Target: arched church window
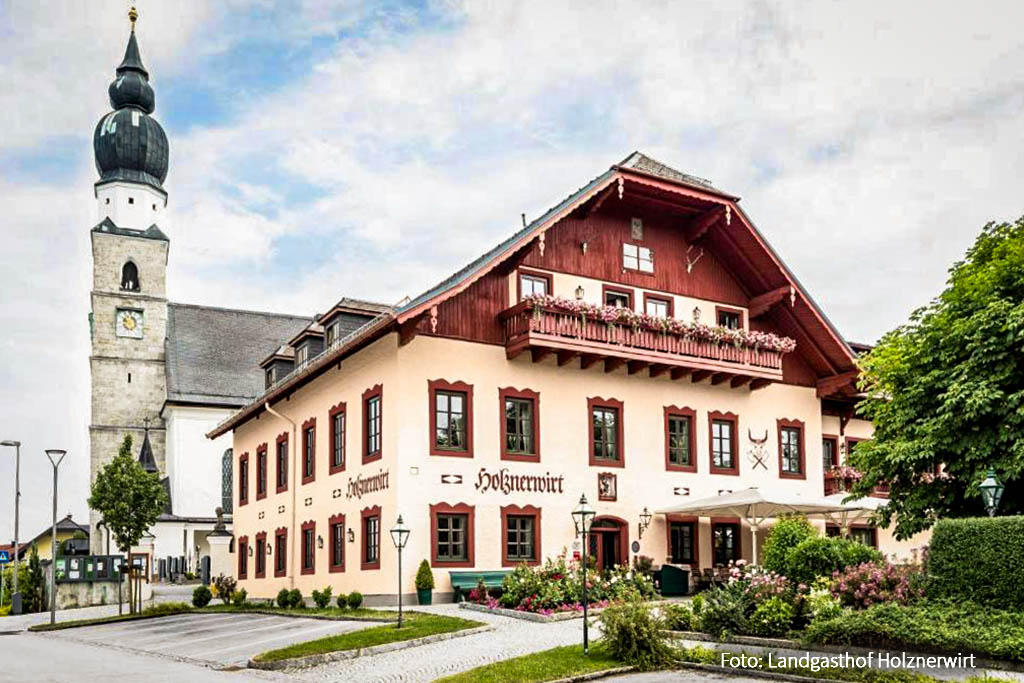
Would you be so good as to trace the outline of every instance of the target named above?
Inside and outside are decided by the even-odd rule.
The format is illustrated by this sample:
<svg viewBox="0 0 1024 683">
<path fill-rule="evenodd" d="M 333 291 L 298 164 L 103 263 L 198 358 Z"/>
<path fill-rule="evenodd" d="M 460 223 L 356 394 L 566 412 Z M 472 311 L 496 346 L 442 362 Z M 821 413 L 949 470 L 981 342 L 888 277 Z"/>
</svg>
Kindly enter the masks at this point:
<svg viewBox="0 0 1024 683">
<path fill-rule="evenodd" d="M 232 513 L 233 459 L 233 449 L 229 448 L 224 453 L 222 457 L 222 504 L 221 506 L 225 514 Z"/>
<path fill-rule="evenodd" d="M 136 292 L 140 291 L 140 285 L 138 269 L 136 265 L 133 261 L 128 261 L 123 265 L 121 277 L 121 289 L 127 291 L 132 291 Z"/>
</svg>

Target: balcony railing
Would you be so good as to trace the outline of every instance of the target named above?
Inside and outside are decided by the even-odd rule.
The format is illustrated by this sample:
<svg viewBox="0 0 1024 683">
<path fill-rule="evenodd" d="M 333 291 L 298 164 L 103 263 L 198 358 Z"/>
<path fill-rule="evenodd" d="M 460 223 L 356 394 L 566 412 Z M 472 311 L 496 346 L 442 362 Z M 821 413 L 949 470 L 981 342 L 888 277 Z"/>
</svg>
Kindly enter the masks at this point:
<svg viewBox="0 0 1024 683">
<path fill-rule="evenodd" d="M 538 352 L 558 352 L 564 357 L 574 354 L 587 358 L 620 359 L 631 364 L 631 368 L 644 365 L 680 368 L 726 377 L 742 377 L 748 380 L 776 381 L 782 378 L 782 352 L 686 338 L 680 335 L 585 318 L 578 314 L 549 308 L 536 309 L 525 301 L 502 312 L 507 354 L 511 358 L 527 350 Z"/>
</svg>

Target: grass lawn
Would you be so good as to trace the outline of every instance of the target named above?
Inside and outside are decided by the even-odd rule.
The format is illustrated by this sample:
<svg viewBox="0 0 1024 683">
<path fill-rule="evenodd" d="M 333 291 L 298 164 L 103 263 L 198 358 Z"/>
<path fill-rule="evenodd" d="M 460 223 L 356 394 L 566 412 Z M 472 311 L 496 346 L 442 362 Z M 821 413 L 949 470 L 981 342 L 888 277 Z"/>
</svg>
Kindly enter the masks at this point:
<svg viewBox="0 0 1024 683">
<path fill-rule="evenodd" d="M 486 665 L 457 674 L 439 679 L 434 683 L 529 683 L 555 680 L 572 676 L 608 670 L 624 666 L 622 662 L 614 659 L 610 656 L 600 642 L 591 645 L 589 657 L 583 657 L 582 645 L 564 646 Z"/>
<path fill-rule="evenodd" d="M 404 641 L 427 636 L 458 631 L 483 625 L 479 622 L 453 617 L 413 612 L 408 612 L 405 617 L 403 626 L 400 630 L 394 625 L 388 624 L 300 643 L 263 653 L 253 658 L 259 661 L 276 661 L 318 654 L 358 649 L 387 643 Z"/>
</svg>

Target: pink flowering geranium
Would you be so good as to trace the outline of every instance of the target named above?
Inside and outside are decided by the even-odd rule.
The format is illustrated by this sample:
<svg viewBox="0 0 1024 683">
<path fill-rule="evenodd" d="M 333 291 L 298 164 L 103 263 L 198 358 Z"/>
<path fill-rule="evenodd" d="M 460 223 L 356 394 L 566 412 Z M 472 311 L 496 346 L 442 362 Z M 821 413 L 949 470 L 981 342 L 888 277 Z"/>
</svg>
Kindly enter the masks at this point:
<svg viewBox="0 0 1024 683">
<path fill-rule="evenodd" d="M 843 572 L 834 571 L 831 592 L 843 605 L 859 609 L 867 608 L 874 604 L 892 602 L 899 604 L 905 604 L 924 596 L 923 579 L 918 568 L 908 565 L 897 565 L 879 562 L 847 567 Z"/>
</svg>

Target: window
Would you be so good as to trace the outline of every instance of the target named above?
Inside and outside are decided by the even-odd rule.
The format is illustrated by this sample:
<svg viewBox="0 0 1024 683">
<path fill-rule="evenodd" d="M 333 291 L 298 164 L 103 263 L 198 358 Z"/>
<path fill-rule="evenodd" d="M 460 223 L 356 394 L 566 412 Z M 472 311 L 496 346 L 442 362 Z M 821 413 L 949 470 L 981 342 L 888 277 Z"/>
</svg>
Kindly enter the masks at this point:
<svg viewBox="0 0 1024 683">
<path fill-rule="evenodd" d="M 710 452 L 711 456 L 710 471 L 714 474 L 738 474 L 737 441 L 737 417 L 731 413 L 710 412 L 709 416 L 710 432 Z"/>
<path fill-rule="evenodd" d="M 674 315 L 672 298 L 658 296 L 644 293 L 644 310 L 647 315 L 669 318 Z"/>
<path fill-rule="evenodd" d="M 741 556 L 740 539 L 739 541 L 740 524 L 735 522 L 712 522 L 713 546 L 714 565 L 726 565 L 731 561 L 739 560 Z"/>
<path fill-rule="evenodd" d="M 450 383 L 444 380 L 428 381 L 428 393 L 431 404 L 431 438 L 430 451 L 431 455 L 456 455 L 472 457 L 472 386 L 462 382 Z"/>
<path fill-rule="evenodd" d="M 363 509 L 361 514 L 362 524 L 363 547 L 361 569 L 380 569 L 380 530 L 381 510 L 379 506 Z"/>
<path fill-rule="evenodd" d="M 279 493 L 286 491 L 288 487 L 288 434 L 285 432 L 278 436 L 276 442 L 276 491 Z"/>
<path fill-rule="evenodd" d="M 274 577 L 280 577 L 285 576 L 287 572 L 287 528 L 281 527 L 275 532 L 274 561 Z"/>
<path fill-rule="evenodd" d="M 539 427 L 539 393 L 527 389 L 519 390 L 510 387 L 498 389 L 501 408 L 501 458 L 507 460 L 538 462 L 540 458 Z"/>
<path fill-rule="evenodd" d="M 256 486 L 257 500 L 266 497 L 267 491 L 267 444 L 264 443 L 257 448 L 257 482 Z"/>
<path fill-rule="evenodd" d="M 377 385 L 363 393 L 364 423 L 364 436 L 363 463 L 382 458 L 382 385 Z"/>
<path fill-rule="evenodd" d="M 337 572 L 344 571 L 345 547 L 345 519 L 344 515 L 334 515 L 328 519 L 329 528 L 330 546 L 330 572 Z"/>
<path fill-rule="evenodd" d="M 669 406 L 664 409 L 665 421 L 666 457 L 666 469 L 671 470 L 696 472 L 696 443 L 694 425 L 696 413 L 692 409 Z"/>
<path fill-rule="evenodd" d="M 861 525 L 851 525 L 848 530 L 848 538 L 874 548 L 878 548 L 877 539 L 877 530 L 873 527 Z M 826 535 L 829 537 L 838 537 L 842 534 L 839 526 L 834 524 L 826 524 Z"/>
<path fill-rule="evenodd" d="M 743 311 L 739 309 L 728 308 L 724 307 L 716 307 L 716 317 L 718 326 L 730 329 L 741 329 L 744 327 L 743 320 Z"/>
<path fill-rule="evenodd" d="M 261 532 L 256 535 L 255 552 L 254 551 L 255 562 L 255 578 L 264 578 L 266 569 L 266 532 Z"/>
<path fill-rule="evenodd" d="M 243 580 L 247 579 L 248 559 L 248 536 L 242 536 L 238 539 L 237 550 L 238 556 L 237 563 L 238 579 Z"/>
<path fill-rule="evenodd" d="M 238 491 L 239 507 L 248 503 L 249 478 L 249 473 L 248 469 L 249 461 L 249 457 L 248 453 L 243 453 L 239 459 Z"/>
<path fill-rule="evenodd" d="M 139 277 L 138 269 L 135 263 L 131 261 L 126 261 L 122 267 L 121 284 L 121 289 L 124 291 L 139 292 L 141 288 Z"/>
<path fill-rule="evenodd" d="M 303 446 L 302 477 L 302 483 L 305 484 L 315 480 L 315 455 L 316 451 L 315 442 L 316 422 L 316 418 L 311 418 L 302 424 Z"/>
<path fill-rule="evenodd" d="M 823 468 L 826 472 L 833 467 L 838 466 L 838 438 L 835 436 L 823 436 L 822 441 L 822 452 Z"/>
<path fill-rule="evenodd" d="M 453 505 L 442 503 L 430 506 L 431 534 L 433 541 L 433 550 L 431 558 L 431 566 L 458 567 L 473 567 L 473 560 L 474 507 L 465 504 Z"/>
<path fill-rule="evenodd" d="M 335 322 L 328 326 L 325 333 L 326 337 L 325 343 L 328 348 L 339 339 L 339 323 Z"/>
<path fill-rule="evenodd" d="M 265 370 L 265 388 L 268 388 L 274 384 L 275 380 L 275 367 L 270 367 Z"/>
<path fill-rule="evenodd" d="M 633 293 L 631 290 L 611 288 L 605 285 L 603 289 L 604 305 L 619 308 L 624 308 L 633 309 Z"/>
<path fill-rule="evenodd" d="M 221 507 L 225 513 L 231 513 L 233 509 L 233 449 L 228 448 L 222 455 L 222 502 Z"/>
<path fill-rule="evenodd" d="M 330 424 L 330 465 L 329 470 L 331 474 L 345 469 L 345 452 L 346 422 L 345 403 L 339 403 L 331 408 L 329 412 Z"/>
<path fill-rule="evenodd" d="M 521 300 L 527 296 L 536 295 L 542 296 L 550 294 L 552 290 L 551 283 L 551 276 L 546 274 L 527 272 L 520 272 L 519 277 L 519 299 Z"/>
<path fill-rule="evenodd" d="M 295 365 L 296 369 L 305 364 L 308 359 L 309 348 L 308 344 L 302 344 L 295 349 Z"/>
<path fill-rule="evenodd" d="M 302 524 L 301 531 L 302 535 L 301 542 L 302 561 L 301 574 L 311 574 L 315 573 L 315 521 L 309 521 Z"/>
<path fill-rule="evenodd" d="M 796 420 L 777 420 L 779 445 L 779 469 L 780 477 L 787 478 L 805 478 L 803 433 L 803 422 Z"/>
<path fill-rule="evenodd" d="M 847 437 L 845 441 L 846 445 L 846 459 L 845 464 L 850 464 L 850 458 L 853 454 L 856 446 L 862 439 L 852 438 Z"/>
<path fill-rule="evenodd" d="M 653 252 L 649 248 L 631 244 L 623 243 L 623 268 L 649 273 L 654 273 L 653 256 Z"/>
<path fill-rule="evenodd" d="M 622 402 L 612 399 L 590 398 L 587 403 L 590 416 L 590 465 L 620 467 L 624 465 L 622 410 L 623 406 Z"/>
<path fill-rule="evenodd" d="M 669 520 L 668 524 L 669 540 L 669 558 L 671 564 L 697 564 L 696 546 L 697 526 L 695 521 L 685 521 Z"/>
<path fill-rule="evenodd" d="M 518 507 L 512 504 L 501 508 L 502 525 L 503 533 L 502 566 L 508 567 L 523 563 L 534 565 L 538 564 L 541 556 L 540 549 L 540 509 L 533 506 Z"/>
</svg>

